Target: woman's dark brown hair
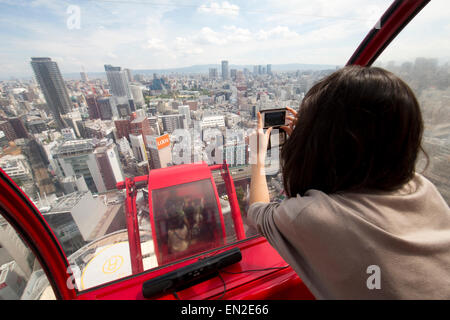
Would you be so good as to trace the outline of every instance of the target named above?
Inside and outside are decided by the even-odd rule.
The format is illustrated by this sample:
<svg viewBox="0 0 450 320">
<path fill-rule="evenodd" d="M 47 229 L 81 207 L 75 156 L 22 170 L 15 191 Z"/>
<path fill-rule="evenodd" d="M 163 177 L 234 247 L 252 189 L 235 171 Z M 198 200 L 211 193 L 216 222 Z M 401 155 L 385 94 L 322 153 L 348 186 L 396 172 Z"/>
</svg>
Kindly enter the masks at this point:
<svg viewBox="0 0 450 320">
<path fill-rule="evenodd" d="M 298 119 L 294 130 L 281 151 L 281 159 L 285 189 L 288 196 L 304 195 L 307 190 L 314 189 L 329 193 L 367 189 L 390 191 L 399 188 L 413 177 L 418 153 L 420 149 L 423 130 L 423 122 L 419 105 L 414 94 L 408 85 L 392 73 L 380 68 L 372 67 L 348 66 L 337 71 L 315 84 L 308 92 L 303 100 L 298 113 Z"/>
</svg>

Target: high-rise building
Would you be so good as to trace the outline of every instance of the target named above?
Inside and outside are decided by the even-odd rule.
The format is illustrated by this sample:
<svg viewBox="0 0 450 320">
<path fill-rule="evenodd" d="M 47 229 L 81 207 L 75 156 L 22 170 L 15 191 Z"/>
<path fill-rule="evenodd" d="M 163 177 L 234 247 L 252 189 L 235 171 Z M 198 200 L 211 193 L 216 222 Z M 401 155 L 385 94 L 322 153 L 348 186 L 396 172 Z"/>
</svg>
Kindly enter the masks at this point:
<svg viewBox="0 0 450 320">
<path fill-rule="evenodd" d="M 267 64 L 267 69 L 266 67 L 267 74 L 271 75 L 272 73 L 272 65 L 271 64 Z"/>
<path fill-rule="evenodd" d="M 81 80 L 84 82 L 88 82 L 89 80 L 86 72 L 80 72 Z"/>
<path fill-rule="evenodd" d="M 102 98 L 98 98 L 97 101 L 98 109 L 100 114 L 100 118 L 103 120 L 110 120 L 118 116 L 117 108 L 115 104 L 114 99 L 111 97 L 104 97 Z"/>
<path fill-rule="evenodd" d="M 148 148 L 150 155 L 150 167 L 153 169 L 164 168 L 173 162 L 172 161 L 171 144 L 169 134 L 164 135 L 159 137 L 155 135 L 145 137 L 147 138 L 148 144 Z"/>
<path fill-rule="evenodd" d="M 230 69 L 230 76 L 232 80 L 236 80 L 237 73 L 237 69 Z"/>
<path fill-rule="evenodd" d="M 74 176 L 82 176 L 85 180 L 87 187 L 94 193 L 100 192 L 100 190 L 104 189 L 104 185 L 99 174 L 99 170 L 93 154 L 94 144 L 91 139 L 86 140 L 78 140 L 66 141 L 54 147 L 51 151 L 52 157 L 54 160 L 55 170 L 58 177 L 63 178 Z"/>
<path fill-rule="evenodd" d="M 115 120 L 114 122 L 116 129 L 116 138 L 118 139 L 122 139 L 120 138 L 125 137 L 128 139 L 131 132 L 131 121 L 128 119 L 118 119 L 120 120 Z"/>
<path fill-rule="evenodd" d="M 225 80 L 229 79 L 229 70 L 228 61 L 225 60 L 221 62 L 222 68 L 222 79 Z"/>
<path fill-rule="evenodd" d="M 76 176 L 83 176 L 87 186 L 92 193 L 101 193 L 111 189 L 116 189 L 112 182 L 112 177 L 118 182 L 123 180 L 121 174 L 120 163 L 115 144 L 110 140 L 104 139 L 97 143 L 90 139 L 78 140 L 66 141 L 56 146 L 51 150 L 52 156 L 55 161 L 57 175 L 61 178 Z M 110 155 L 113 150 L 114 154 Z"/>
<path fill-rule="evenodd" d="M 148 117 L 148 122 L 149 120 L 150 128 L 153 130 L 154 134 L 155 134 L 159 136 L 161 131 L 160 128 L 158 120 L 158 117 L 154 116 L 150 116 L 152 117 Z"/>
<path fill-rule="evenodd" d="M 78 111 L 80 110 L 76 110 L 64 115 L 63 118 L 65 120 L 69 127 L 71 127 L 74 131 L 76 133 L 77 137 L 81 137 L 82 135 L 80 131 L 80 126 L 83 122 L 83 120 L 80 112 Z"/>
<path fill-rule="evenodd" d="M 94 153 L 106 190 L 111 190 L 116 189 L 116 184 L 119 182 L 124 180 L 124 176 L 122 170 L 119 159 L 119 156 L 116 144 L 111 141 L 105 139 L 98 145 L 94 151 Z"/>
<path fill-rule="evenodd" d="M 198 108 L 198 101 L 188 101 L 187 100 L 183 101 L 184 106 L 185 105 L 188 105 L 191 111 L 196 111 Z"/>
<path fill-rule="evenodd" d="M 130 84 L 130 87 L 135 106 L 137 107 L 141 107 L 145 104 L 145 100 L 143 95 L 141 86 L 134 84 Z"/>
<path fill-rule="evenodd" d="M 189 105 L 181 105 L 183 106 L 179 106 L 178 109 L 179 114 L 180 114 L 184 115 L 184 119 L 186 123 L 186 126 L 182 126 L 185 128 L 189 128 L 191 125 L 192 119 L 191 121 L 190 109 Z"/>
<path fill-rule="evenodd" d="M 133 152 L 128 141 L 125 137 L 121 137 L 123 138 L 117 140 L 117 144 L 119 149 L 119 152 L 123 155 L 127 157 L 129 157 L 133 156 Z"/>
<path fill-rule="evenodd" d="M 128 76 L 126 71 L 121 69 L 121 67 L 116 67 L 109 65 L 104 66 L 107 77 L 111 92 L 114 96 L 119 97 L 127 97 L 127 99 L 132 99 L 132 94 L 129 85 Z"/>
<path fill-rule="evenodd" d="M 8 118 L 8 120 L 12 127 L 14 131 L 17 138 L 28 138 L 29 136 L 29 134 L 21 118 L 15 117 L 11 118 Z"/>
<path fill-rule="evenodd" d="M 119 117 L 124 118 L 125 118 L 131 115 L 131 111 L 130 106 L 128 103 L 118 103 L 116 106 Z"/>
<path fill-rule="evenodd" d="M 131 82 L 133 81 L 132 71 L 130 69 L 126 68 L 124 70 L 126 73 L 128 81 Z"/>
<path fill-rule="evenodd" d="M 65 141 L 66 140 L 75 140 L 76 138 L 74 131 L 72 128 L 63 128 L 62 130 L 61 128 L 61 133 Z"/>
<path fill-rule="evenodd" d="M 144 138 L 148 135 L 153 135 L 154 133 L 150 126 L 150 122 L 146 116 L 141 116 L 131 121 L 130 126 L 130 131 L 132 134 L 137 135 L 141 134 L 143 137 L 145 145 L 146 143 L 146 138 Z"/>
<path fill-rule="evenodd" d="M 91 119 L 99 119 L 100 117 L 100 112 L 99 107 L 97 101 L 97 97 L 94 95 L 89 95 L 85 97 L 86 102 L 88 106 L 88 111 L 90 120 Z"/>
<path fill-rule="evenodd" d="M 21 184 L 27 182 L 33 181 L 32 171 L 29 164 L 24 155 L 20 154 L 21 155 L 6 155 L 0 158 L 0 166 L 8 176 L 20 185 Z"/>
<path fill-rule="evenodd" d="M 131 134 L 129 135 L 131 147 L 135 158 L 136 158 L 138 162 L 147 161 L 148 161 L 147 153 L 146 150 L 143 137 L 142 134 Z"/>
<path fill-rule="evenodd" d="M 213 80 L 218 78 L 217 68 L 209 68 L 209 79 Z"/>
<path fill-rule="evenodd" d="M 164 132 L 171 133 L 172 133 L 177 129 L 183 128 L 183 123 L 184 115 L 176 114 L 171 114 L 173 115 L 168 115 L 160 116 L 158 117 L 162 120 L 163 128 Z"/>
<path fill-rule="evenodd" d="M 225 127 L 225 123 L 224 116 L 220 115 L 216 115 L 218 116 L 207 116 L 202 119 L 201 124 L 201 128 L 202 130 L 208 128 L 215 128 L 224 129 Z"/>
<path fill-rule="evenodd" d="M 72 106 L 67 89 L 57 64 L 49 58 L 43 57 L 45 58 L 32 58 L 31 64 L 37 81 L 44 95 L 47 105 L 55 120 L 59 128 L 64 128 L 68 126 L 61 115 L 70 112 L 72 108 Z"/>
<path fill-rule="evenodd" d="M 16 139 L 17 139 L 17 137 L 13 127 L 12 127 L 11 123 L 5 120 L 6 121 L 0 121 L 0 131 L 4 131 L 3 132 L 5 136 L 8 141 L 12 141 Z"/>
</svg>

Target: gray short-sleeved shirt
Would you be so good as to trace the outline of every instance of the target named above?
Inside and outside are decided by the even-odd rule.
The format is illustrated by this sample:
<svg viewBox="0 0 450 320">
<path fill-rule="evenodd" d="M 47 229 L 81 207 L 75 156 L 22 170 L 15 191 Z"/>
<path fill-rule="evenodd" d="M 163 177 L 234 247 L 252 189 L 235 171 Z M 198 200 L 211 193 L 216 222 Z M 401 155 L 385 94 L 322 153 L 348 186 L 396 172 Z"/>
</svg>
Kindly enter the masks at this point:
<svg viewBox="0 0 450 320">
<path fill-rule="evenodd" d="M 414 178 L 400 190 L 393 192 L 327 194 L 316 190 L 310 190 L 302 197 L 291 198 L 279 203 L 255 203 L 250 206 L 248 213 L 249 220 L 299 275 L 317 299 L 450 299 L 450 209 L 433 184 L 420 174 L 416 174 Z"/>
</svg>

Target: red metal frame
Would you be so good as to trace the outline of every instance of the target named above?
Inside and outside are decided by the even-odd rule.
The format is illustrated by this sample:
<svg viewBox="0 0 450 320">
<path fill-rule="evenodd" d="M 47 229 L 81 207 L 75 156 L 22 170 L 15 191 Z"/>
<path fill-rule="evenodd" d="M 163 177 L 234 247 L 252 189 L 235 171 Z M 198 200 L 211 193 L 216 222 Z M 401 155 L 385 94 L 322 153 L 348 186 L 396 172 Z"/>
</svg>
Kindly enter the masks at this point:
<svg viewBox="0 0 450 320">
<path fill-rule="evenodd" d="M 360 65 L 362 66 L 371 65 L 376 59 L 398 34 L 431 0 L 395 0 L 382 16 L 377 24 L 367 35 L 361 43 L 347 63 L 347 65 Z"/>
<path fill-rule="evenodd" d="M 67 271 L 69 266 L 62 248 L 50 227 L 35 206 L 14 182 L 0 168 L 0 205 L 1 213 L 20 235 L 39 260 L 54 290 L 56 297 L 62 299 L 143 299 L 141 288 L 143 281 L 156 277 L 196 261 L 197 257 L 193 257 L 175 264 L 158 269 L 140 273 L 142 261 L 138 244 L 139 232 L 137 227 L 136 210 L 134 201 L 136 184 L 145 181 L 148 177 L 137 177 L 119 186 L 127 190 L 127 212 L 131 213 L 127 218 L 130 243 L 136 246 L 130 246 L 130 253 L 134 252 L 140 261 L 133 268 L 133 275 L 77 294 L 76 290 L 66 285 L 70 275 Z M 291 268 L 275 269 L 265 269 L 286 266 L 285 262 L 263 237 L 258 237 L 235 243 L 227 248 L 238 247 L 242 250 L 243 261 L 225 269 L 231 272 L 243 272 L 235 274 L 223 274 L 227 289 L 224 299 L 315 299 L 308 289 Z M 416 14 L 427 4 L 430 0 L 396 0 L 381 18 L 380 29 L 372 29 L 346 64 L 370 65 L 393 39 Z M 223 292 L 223 284 L 220 279 L 214 278 L 182 291 L 179 295 L 181 299 L 213 299 L 221 296 Z M 231 194 L 235 194 L 233 182 L 227 168 L 222 168 L 227 189 Z M 230 197 L 233 219 L 238 222 L 240 217 L 236 199 Z M 247 273 L 243 271 L 256 268 L 266 270 L 256 273 Z M 240 228 L 237 232 L 239 239 L 243 239 L 245 235 Z M 169 294 L 161 299 L 174 299 Z M 195 177 L 196 173 L 186 173 Z"/>
<path fill-rule="evenodd" d="M 311 300 L 315 298 L 303 282 L 278 254 L 274 248 L 262 237 L 255 237 L 234 244 L 231 246 L 222 248 L 224 251 L 238 246 L 242 253 L 242 261 L 224 269 L 221 274 L 226 284 L 226 293 L 222 299 L 239 300 L 260 300 L 264 299 L 271 300 Z M 84 292 L 76 298 L 80 300 L 118 300 L 125 299 L 140 300 L 145 299 L 142 294 L 142 285 L 145 281 L 162 275 L 169 272 L 198 261 L 198 257 L 193 257 L 181 262 L 158 269 L 149 271 L 136 276 L 130 277 Z M 198 300 L 217 299 L 221 297 L 224 291 L 224 286 L 221 279 L 216 277 L 177 293 L 181 300 Z M 169 294 L 156 298 L 160 300 L 175 300 L 174 295 Z M 258 272 L 245 272 L 245 270 L 262 269 Z M 267 269 L 269 268 L 281 268 L 279 269 Z"/>
<path fill-rule="evenodd" d="M 225 163 L 220 165 L 214 165 L 209 167 L 211 171 L 216 170 L 221 170 L 221 175 L 225 183 L 225 185 L 230 204 L 232 217 L 234 224 L 237 240 L 245 239 L 245 232 L 241 214 L 238 202 L 233 180 L 229 171 L 229 165 Z"/>
<path fill-rule="evenodd" d="M 120 182 L 116 185 L 118 189 L 126 188 L 126 201 L 125 206 L 129 248 L 130 252 L 130 257 L 132 272 L 132 274 L 136 274 L 140 273 L 144 271 L 141 246 L 140 239 L 139 229 L 136 206 L 136 196 L 137 194 L 136 181 L 140 181 L 144 177 L 139 177 L 132 179 L 127 177 L 124 182 Z"/>
</svg>

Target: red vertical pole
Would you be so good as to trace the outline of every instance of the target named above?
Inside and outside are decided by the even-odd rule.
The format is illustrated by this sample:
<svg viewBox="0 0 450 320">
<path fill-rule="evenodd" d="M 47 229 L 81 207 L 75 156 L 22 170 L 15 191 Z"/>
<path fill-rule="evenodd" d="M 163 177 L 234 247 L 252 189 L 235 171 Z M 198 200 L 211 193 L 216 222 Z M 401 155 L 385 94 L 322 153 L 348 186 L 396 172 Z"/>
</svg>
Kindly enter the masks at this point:
<svg viewBox="0 0 450 320">
<path fill-rule="evenodd" d="M 231 212 L 234 224 L 237 237 L 237 240 L 245 239 L 245 232 L 242 219 L 238 201 L 237 198 L 233 180 L 230 173 L 228 168 L 228 164 L 224 163 L 222 166 L 223 172 L 221 169 L 221 174 L 226 186 L 229 202 L 230 202 Z"/>
<path fill-rule="evenodd" d="M 139 228 L 136 209 L 136 196 L 137 192 L 135 183 L 134 179 L 127 178 L 125 179 L 126 197 L 126 219 L 128 235 L 129 246 L 130 254 L 130 259 L 132 270 L 132 274 L 136 274 L 144 272 L 143 264 L 141 246 L 140 241 Z"/>
</svg>

